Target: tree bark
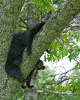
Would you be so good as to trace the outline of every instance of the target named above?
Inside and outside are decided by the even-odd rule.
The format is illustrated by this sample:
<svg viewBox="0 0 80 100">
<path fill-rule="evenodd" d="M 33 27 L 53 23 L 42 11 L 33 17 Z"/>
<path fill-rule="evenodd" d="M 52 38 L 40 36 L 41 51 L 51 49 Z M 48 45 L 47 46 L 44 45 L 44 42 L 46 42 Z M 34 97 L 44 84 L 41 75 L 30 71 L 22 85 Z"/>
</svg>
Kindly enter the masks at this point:
<svg viewBox="0 0 80 100">
<path fill-rule="evenodd" d="M 24 100 L 38 100 L 38 91 L 34 89 L 28 89 L 26 90 L 25 88 L 24 93 Z M 35 86 L 37 89 L 38 87 L 38 75 L 37 73 L 35 77 L 35 72 L 34 72 L 32 77 L 31 84 Z"/>
<path fill-rule="evenodd" d="M 24 52 L 23 64 L 21 65 L 24 67 L 21 67 L 22 71 L 23 72 L 25 77 L 28 75 L 35 65 L 35 64 L 40 57 L 43 53 L 56 38 L 57 37 L 58 37 L 61 32 L 68 24 L 80 11 L 80 0 L 65 0 L 67 1 L 61 8 L 56 11 L 44 26 L 42 29 L 42 31 L 37 34 L 34 39 L 32 49 L 32 55 L 28 57 L 26 55 L 28 54 L 24 54 L 27 52 Z M 7 54 L 6 52 L 8 52 L 7 49 L 9 50 L 10 43 L 12 36 L 12 34 L 16 26 L 16 20 L 18 20 L 18 16 L 21 8 L 23 4 L 24 0 L 9 0 L 5 0 L 3 4 L 0 9 L 0 41 L 0 100 L 11 100 L 13 94 L 20 90 L 20 83 L 14 80 L 13 82 L 13 78 L 9 77 L 5 72 L 5 67 L 4 63 L 6 62 Z"/>
<path fill-rule="evenodd" d="M 9 77 L 9 75 L 8 77 L 5 71 L 5 63 L 6 61 L 9 48 L 12 37 L 13 32 L 15 29 L 16 25 L 18 21 L 18 17 L 21 9 L 24 2 L 24 0 L 4 0 L 3 4 L 1 5 L 0 6 L 0 100 L 11 100 L 11 99 L 15 92 L 16 94 L 17 90 L 18 92 L 20 88 L 20 84 L 16 84 L 18 83 L 12 80 L 14 79 Z M 8 79 L 10 78 L 10 80 Z"/>
</svg>

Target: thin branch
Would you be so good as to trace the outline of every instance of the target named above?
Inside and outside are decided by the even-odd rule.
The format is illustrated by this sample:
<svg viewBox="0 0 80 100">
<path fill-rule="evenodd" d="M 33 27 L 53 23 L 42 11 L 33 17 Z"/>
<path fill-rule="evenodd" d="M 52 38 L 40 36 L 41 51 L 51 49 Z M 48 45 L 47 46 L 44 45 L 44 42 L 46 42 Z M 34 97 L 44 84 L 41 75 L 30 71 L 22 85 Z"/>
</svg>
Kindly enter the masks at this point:
<svg viewBox="0 0 80 100">
<path fill-rule="evenodd" d="M 53 82 L 53 83 L 48 82 L 44 84 L 43 83 L 43 87 L 46 85 L 51 85 L 55 84 L 55 86 L 51 89 L 53 89 L 57 86 L 63 82 L 72 78 L 73 77 L 67 77 L 62 80 L 57 82 Z"/>
<path fill-rule="evenodd" d="M 55 4 L 60 0 L 56 0 L 52 3 Z"/>
<path fill-rule="evenodd" d="M 77 63 L 74 68 L 73 66 L 73 68 L 68 70 L 68 71 L 65 72 L 60 74 L 54 75 L 54 77 L 58 75 L 61 76 L 61 75 L 69 73 L 71 71 L 76 69 L 78 65 Z"/>
<path fill-rule="evenodd" d="M 73 93 L 61 92 L 57 92 L 46 89 L 42 88 L 35 88 L 29 89 L 31 88 L 27 88 L 24 90 L 37 90 L 39 93 L 40 89 L 42 93 L 43 91 L 46 92 L 57 94 L 68 95 L 80 95 L 77 93 Z"/>
<path fill-rule="evenodd" d="M 26 26 L 20 25 L 19 26 L 19 27 L 26 28 Z"/>
<path fill-rule="evenodd" d="M 64 74 L 66 74 L 71 71 L 77 68 L 75 67 L 77 66 L 73 67 L 74 68 L 70 69 L 67 71 L 63 73 L 54 75 L 55 76 L 49 75 L 47 77 L 49 77 L 55 77 L 59 75 L 60 76 Z M 41 78 L 46 78 L 46 77 L 46 76 L 38 76 Z"/>
<path fill-rule="evenodd" d="M 26 26 L 29 31 L 30 28 L 26 22 L 20 17 L 20 19 Z"/>
<path fill-rule="evenodd" d="M 71 24 L 72 27 L 80 27 L 80 24 Z"/>
<path fill-rule="evenodd" d="M 33 4 L 36 5 L 36 3 L 32 2 L 27 2 L 26 4 L 25 2 L 22 8 L 20 14 L 22 12 L 25 6 L 29 4 Z"/>
<path fill-rule="evenodd" d="M 43 87 L 46 85 L 51 85 L 55 84 L 55 86 L 51 89 L 53 89 L 60 84 L 67 80 L 69 80 L 73 78 L 80 77 L 80 75 L 74 75 L 76 76 L 67 77 L 63 76 L 66 77 L 62 80 L 57 82 L 53 82 L 53 83 L 48 82 L 44 84 L 43 83 Z"/>
</svg>

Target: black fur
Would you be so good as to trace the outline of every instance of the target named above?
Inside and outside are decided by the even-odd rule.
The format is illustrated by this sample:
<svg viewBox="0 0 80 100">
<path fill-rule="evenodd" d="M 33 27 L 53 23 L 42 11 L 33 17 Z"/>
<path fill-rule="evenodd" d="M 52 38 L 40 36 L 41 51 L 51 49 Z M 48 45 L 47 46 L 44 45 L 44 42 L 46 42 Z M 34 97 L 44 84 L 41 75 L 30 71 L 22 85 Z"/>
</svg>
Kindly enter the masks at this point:
<svg viewBox="0 0 80 100">
<path fill-rule="evenodd" d="M 32 47 L 31 49 L 34 36 L 40 31 L 40 30 L 46 22 L 51 16 L 51 11 L 46 14 L 42 15 L 41 19 L 41 23 L 38 23 L 31 28 L 28 32 L 27 43 L 27 56 L 31 55 L 32 53 L 32 49 L 31 51 Z"/>
<path fill-rule="evenodd" d="M 26 40 L 27 36 L 27 31 L 23 32 L 18 32 L 14 33 L 10 48 L 7 59 L 5 67 L 7 73 L 14 78 L 18 79 L 19 82 L 22 83 L 26 82 L 26 78 L 25 80 L 24 78 L 21 71 L 19 67 L 22 62 L 23 55 L 22 55 L 25 48 L 27 44 L 27 38 Z"/>
<path fill-rule="evenodd" d="M 35 86 L 31 85 L 30 84 L 32 75 L 33 75 L 34 70 L 36 70 L 36 73 L 34 74 L 38 74 L 37 73 L 38 70 L 42 70 L 45 69 L 45 66 L 43 66 L 43 62 L 39 59 L 35 66 L 36 66 L 30 73 L 27 77 L 26 80 L 27 80 L 26 85 L 25 87 L 22 83 L 22 87 L 21 85 L 22 88 L 26 88 L 26 86 L 29 88 L 33 88 Z M 35 76 L 36 76 L 37 75 L 35 75 Z"/>
<path fill-rule="evenodd" d="M 11 76 L 16 79 L 18 79 L 19 82 L 22 83 L 26 82 L 28 78 L 26 79 L 24 78 L 21 71 L 19 67 L 22 62 L 23 56 L 24 55 L 22 55 L 25 48 L 27 47 L 27 55 L 30 55 L 31 53 L 31 49 L 33 38 L 42 27 L 51 15 L 51 12 L 50 12 L 47 14 L 43 15 L 41 19 L 41 23 L 39 23 L 34 26 L 28 31 L 20 32 L 16 32 L 14 33 L 10 48 L 7 59 L 5 67 L 6 72 Z M 30 75 L 27 77 L 31 77 L 32 72 L 31 74 L 30 72 Z"/>
</svg>

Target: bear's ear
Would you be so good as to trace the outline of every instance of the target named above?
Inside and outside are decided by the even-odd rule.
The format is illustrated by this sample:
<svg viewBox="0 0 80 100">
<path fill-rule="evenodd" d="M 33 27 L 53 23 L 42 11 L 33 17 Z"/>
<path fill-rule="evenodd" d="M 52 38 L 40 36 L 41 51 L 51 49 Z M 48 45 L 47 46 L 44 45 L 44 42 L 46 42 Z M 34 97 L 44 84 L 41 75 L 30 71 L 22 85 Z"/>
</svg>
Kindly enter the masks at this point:
<svg viewBox="0 0 80 100">
<path fill-rule="evenodd" d="M 52 11 L 49 11 L 48 14 L 52 14 Z"/>
</svg>

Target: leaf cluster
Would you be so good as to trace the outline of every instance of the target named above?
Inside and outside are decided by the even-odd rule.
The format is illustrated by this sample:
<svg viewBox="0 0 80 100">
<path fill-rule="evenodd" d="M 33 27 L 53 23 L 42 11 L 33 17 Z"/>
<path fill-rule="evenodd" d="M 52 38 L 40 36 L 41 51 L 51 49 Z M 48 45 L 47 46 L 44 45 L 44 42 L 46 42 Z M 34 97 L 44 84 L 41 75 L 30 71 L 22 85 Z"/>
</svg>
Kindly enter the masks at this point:
<svg viewBox="0 0 80 100">
<path fill-rule="evenodd" d="M 68 56 L 70 63 L 72 59 L 76 59 L 80 53 L 80 45 L 79 47 L 80 35 L 79 37 L 80 32 L 79 34 L 75 31 L 69 31 L 66 33 L 61 33 L 59 39 L 57 39 L 51 44 L 49 48 L 50 48 L 51 52 L 50 54 L 47 54 L 47 57 L 45 54 L 45 62 L 46 60 L 50 61 L 52 58 L 54 62 L 56 60 L 59 61 L 61 59 L 63 59 L 63 57 Z"/>
</svg>

